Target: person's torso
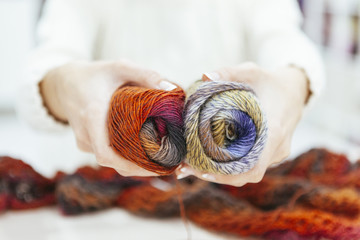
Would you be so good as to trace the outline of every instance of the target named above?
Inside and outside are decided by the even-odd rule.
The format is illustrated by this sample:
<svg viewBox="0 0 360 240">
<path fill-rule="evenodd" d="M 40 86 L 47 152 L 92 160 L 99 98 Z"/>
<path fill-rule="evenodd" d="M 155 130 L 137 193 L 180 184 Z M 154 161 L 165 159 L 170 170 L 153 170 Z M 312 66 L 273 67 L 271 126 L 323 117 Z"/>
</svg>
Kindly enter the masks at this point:
<svg viewBox="0 0 360 240">
<path fill-rule="evenodd" d="M 246 59 L 246 54 L 244 32 L 243 10 L 248 1 L 229 0 L 107 0 L 102 2 L 100 19 L 101 29 L 97 43 L 95 58 L 100 59 L 127 59 L 141 66 L 157 71 L 166 78 L 179 84 L 184 87 L 188 87 L 192 82 L 200 78 L 203 72 L 215 70 L 220 67 L 238 64 Z"/>
</svg>

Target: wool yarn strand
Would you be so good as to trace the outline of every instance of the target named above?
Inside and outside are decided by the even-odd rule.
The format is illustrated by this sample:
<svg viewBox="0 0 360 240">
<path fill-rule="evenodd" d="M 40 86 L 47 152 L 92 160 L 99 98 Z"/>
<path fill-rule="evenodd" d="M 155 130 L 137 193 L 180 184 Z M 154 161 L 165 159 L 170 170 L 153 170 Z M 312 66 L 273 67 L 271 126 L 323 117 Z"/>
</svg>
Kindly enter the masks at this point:
<svg viewBox="0 0 360 240">
<path fill-rule="evenodd" d="M 110 146 L 119 154 L 124 158 L 147 170 L 154 172 L 160 175 L 167 175 L 173 172 L 183 159 L 186 153 L 185 140 L 183 134 L 183 111 L 185 96 L 184 91 L 179 88 L 169 91 L 132 86 L 128 86 L 120 88 L 113 94 L 109 108 L 108 119 L 108 123 Z"/>
<path fill-rule="evenodd" d="M 166 218 L 180 216 L 180 204 L 178 198 L 180 190 L 187 218 L 195 224 L 212 231 L 234 234 L 238 236 L 259 236 L 269 240 L 317 240 L 321 239 L 344 240 L 355 240 L 360 238 L 360 160 L 352 164 L 345 155 L 333 153 L 324 149 L 314 149 L 299 156 L 295 160 L 283 163 L 267 171 L 262 181 L 256 184 L 247 184 L 241 188 L 205 182 L 192 177 L 183 179 L 177 184 L 172 177 L 150 178 L 122 177 L 114 169 L 102 167 L 96 168 L 87 166 L 80 168 L 73 174 L 58 173 L 53 179 L 46 179 L 24 162 L 7 157 L 0 157 L 0 212 L 9 209 L 26 209 L 57 204 L 64 215 L 71 215 L 94 211 L 112 207 L 121 207 L 134 214 L 151 217 Z M 167 185 L 165 188 L 158 185 Z"/>
</svg>

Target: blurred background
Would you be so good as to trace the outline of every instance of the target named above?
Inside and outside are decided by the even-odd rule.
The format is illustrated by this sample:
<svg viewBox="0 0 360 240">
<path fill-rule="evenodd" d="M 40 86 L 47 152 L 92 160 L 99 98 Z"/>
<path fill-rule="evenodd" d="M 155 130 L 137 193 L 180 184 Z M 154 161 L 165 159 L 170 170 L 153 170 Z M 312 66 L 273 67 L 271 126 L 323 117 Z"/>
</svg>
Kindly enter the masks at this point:
<svg viewBox="0 0 360 240">
<path fill-rule="evenodd" d="M 332 0 L 300 0 L 299 3 L 304 16 L 303 28 L 305 32 L 317 45 L 321 51 L 325 63 L 327 78 L 327 85 L 324 90 L 323 94 L 312 109 L 305 117 L 305 123 L 307 123 L 323 132 L 323 136 L 315 135 L 308 135 L 316 138 L 318 137 L 324 139 L 317 143 L 323 142 L 330 145 L 334 150 L 347 151 L 350 156 L 354 158 L 359 158 L 360 140 L 360 0 L 346 0 L 342 1 Z M 333 140 L 328 141 L 326 138 L 332 136 L 342 140 L 344 144 Z"/>
<path fill-rule="evenodd" d="M 324 58 L 327 76 L 327 84 L 322 95 L 314 105 L 307 109 L 303 119 L 295 133 L 292 146 L 291 158 L 308 149 L 315 147 L 326 147 L 335 151 L 345 153 L 354 161 L 360 158 L 360 0 L 298 0 L 304 16 L 303 30 L 318 46 Z M 94 163 L 93 156 L 77 151 L 75 141 L 71 132 L 51 134 L 34 131 L 16 118 L 15 110 L 17 87 L 23 76 L 22 71 L 28 52 L 36 44 L 34 34 L 37 21 L 41 13 L 41 8 L 44 0 L 0 0 L 0 28 L 1 32 L 0 43 L 0 155 L 8 155 L 26 160 L 38 171 L 47 176 L 53 176 L 55 169 L 73 171 L 78 165 Z M 77 222 L 56 217 L 57 213 L 40 210 L 36 216 L 42 224 L 48 224 L 46 219 L 59 223 L 59 229 L 68 229 L 69 231 L 54 231 L 53 226 L 42 229 L 42 236 L 52 236 L 56 239 L 78 236 L 93 237 L 87 226 L 96 226 L 101 222 L 109 228 L 104 228 L 103 236 L 114 237 L 107 231 L 111 228 L 113 232 L 119 227 L 110 220 L 116 217 L 117 221 L 125 226 L 129 226 L 131 217 L 125 213 L 121 219 L 115 212 L 108 212 L 95 218 L 77 218 Z M 34 231 L 34 225 L 29 225 L 28 231 L 19 232 L 15 227 L 19 224 L 26 225 L 35 215 L 23 215 L 19 217 L 14 213 L 7 213 L 0 227 L 0 234 L 12 237 L 8 239 L 23 239 L 24 232 L 30 233 Z M 169 223 L 160 223 L 171 233 L 180 227 L 183 235 L 186 235 L 180 220 L 176 220 L 175 227 Z M 145 220 L 137 219 L 137 224 L 142 221 L 143 226 L 155 229 L 158 223 L 150 222 Z M 122 228 L 122 231 L 129 232 L 134 228 Z M 57 154 L 59 147 L 65 149 L 61 154 Z M 214 239 L 204 233 L 205 239 Z M 145 230 L 144 234 L 150 233 Z"/>
</svg>

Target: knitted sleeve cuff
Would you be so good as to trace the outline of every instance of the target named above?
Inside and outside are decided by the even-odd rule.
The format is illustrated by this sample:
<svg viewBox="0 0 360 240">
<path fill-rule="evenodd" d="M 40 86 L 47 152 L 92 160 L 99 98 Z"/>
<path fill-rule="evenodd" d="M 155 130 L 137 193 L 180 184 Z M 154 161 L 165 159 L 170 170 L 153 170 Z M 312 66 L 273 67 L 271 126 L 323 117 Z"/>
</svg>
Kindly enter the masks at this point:
<svg viewBox="0 0 360 240">
<path fill-rule="evenodd" d="M 26 83 L 21 85 L 19 88 L 17 100 L 17 112 L 19 116 L 33 127 L 37 129 L 43 130 L 62 131 L 68 128 L 68 125 L 56 120 L 49 112 L 45 106 L 41 95 L 40 90 L 39 84 L 47 72 L 45 70 L 41 72 L 36 72 L 31 73 L 31 76 L 26 76 Z"/>
<path fill-rule="evenodd" d="M 307 107 L 311 107 L 319 96 L 324 86 L 325 78 L 324 72 L 322 69 L 319 71 L 314 71 L 308 67 L 299 65 L 297 64 L 291 64 L 288 66 L 296 68 L 302 71 L 304 74 L 306 78 L 308 90 L 308 95 L 305 103 Z"/>
</svg>

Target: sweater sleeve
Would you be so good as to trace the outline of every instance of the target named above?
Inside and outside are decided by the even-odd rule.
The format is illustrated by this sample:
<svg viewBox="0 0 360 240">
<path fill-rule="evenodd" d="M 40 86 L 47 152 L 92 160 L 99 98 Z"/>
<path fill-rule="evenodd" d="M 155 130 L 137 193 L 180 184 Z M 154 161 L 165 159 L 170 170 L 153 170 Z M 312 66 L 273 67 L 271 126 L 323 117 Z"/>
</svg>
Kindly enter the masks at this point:
<svg viewBox="0 0 360 240">
<path fill-rule="evenodd" d="M 251 57 L 261 66 L 268 69 L 273 69 L 280 67 L 292 65 L 304 70 L 309 80 L 311 95 L 309 101 L 311 102 L 320 94 L 325 82 L 325 77 L 323 63 L 317 48 L 301 30 L 302 16 L 296 0 L 252 0 L 250 10 L 247 14 L 245 22 Z"/>
<path fill-rule="evenodd" d="M 48 112 L 43 103 L 39 88 L 39 84 L 48 71 L 52 69 L 72 61 L 81 60 L 90 60 L 93 56 L 93 47 L 96 40 L 96 36 L 98 21 L 96 15 L 92 12 L 94 8 L 92 0 L 48 0 L 43 9 L 43 13 L 38 25 L 36 33 L 37 46 L 30 54 L 27 61 L 22 82 L 18 92 L 17 111 L 18 115 L 29 123 L 35 128 L 45 130 L 63 130 L 68 126 L 55 120 Z"/>
</svg>

